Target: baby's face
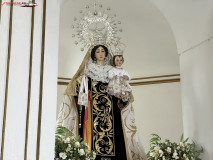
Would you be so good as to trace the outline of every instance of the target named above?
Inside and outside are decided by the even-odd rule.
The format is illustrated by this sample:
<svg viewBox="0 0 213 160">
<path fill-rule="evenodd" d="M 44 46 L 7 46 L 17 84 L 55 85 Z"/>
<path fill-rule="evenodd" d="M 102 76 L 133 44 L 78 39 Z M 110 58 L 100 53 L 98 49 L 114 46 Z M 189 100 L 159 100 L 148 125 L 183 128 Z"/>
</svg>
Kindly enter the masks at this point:
<svg viewBox="0 0 213 160">
<path fill-rule="evenodd" d="M 123 57 L 121 56 L 122 57 L 116 56 L 115 59 L 115 65 L 121 67 L 123 63 Z"/>
</svg>

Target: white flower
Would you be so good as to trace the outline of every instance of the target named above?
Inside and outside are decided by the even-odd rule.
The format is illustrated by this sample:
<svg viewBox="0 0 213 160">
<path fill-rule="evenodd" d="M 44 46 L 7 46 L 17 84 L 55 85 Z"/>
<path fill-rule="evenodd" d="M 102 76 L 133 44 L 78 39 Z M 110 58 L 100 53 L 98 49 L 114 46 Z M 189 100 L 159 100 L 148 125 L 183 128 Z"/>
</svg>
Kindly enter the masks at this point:
<svg viewBox="0 0 213 160">
<path fill-rule="evenodd" d="M 67 146 L 66 152 L 67 152 L 71 151 L 72 147 L 71 149 L 71 144 L 68 144 L 68 148 Z"/>
<path fill-rule="evenodd" d="M 93 158 L 96 158 L 96 152 L 93 151 Z"/>
<path fill-rule="evenodd" d="M 86 142 L 86 146 L 89 151 L 89 147 L 90 148 L 88 144 Z"/>
<path fill-rule="evenodd" d="M 163 160 L 166 160 L 165 157 L 166 156 L 163 156 Z"/>
<path fill-rule="evenodd" d="M 166 151 L 169 153 L 171 153 L 171 148 L 169 147 L 167 147 Z"/>
<path fill-rule="evenodd" d="M 154 149 L 157 153 L 159 149 L 159 147 L 156 147 Z"/>
<path fill-rule="evenodd" d="M 150 155 L 150 156 L 155 157 L 157 153 L 154 151 L 155 152 L 151 152 Z"/>
<path fill-rule="evenodd" d="M 70 143 L 70 137 L 65 138 L 63 139 L 64 143 Z"/>
<path fill-rule="evenodd" d="M 74 136 L 69 137 L 72 139 L 70 140 L 74 140 Z"/>
<path fill-rule="evenodd" d="M 172 157 L 176 159 L 180 159 L 179 158 L 177 153 L 175 149 L 175 152 L 174 152 Z"/>
<path fill-rule="evenodd" d="M 61 152 L 59 155 L 62 159 L 66 159 L 67 156 L 65 152 Z"/>
<path fill-rule="evenodd" d="M 160 148 L 159 153 L 161 158 L 163 154 L 163 152 Z"/>
<path fill-rule="evenodd" d="M 177 148 L 179 151 L 180 147 L 180 146 L 178 146 Z"/>
<path fill-rule="evenodd" d="M 153 157 L 154 157 L 153 154 L 154 156 L 153 152 L 150 152 L 150 156 Z"/>
<path fill-rule="evenodd" d="M 79 151 L 78 149 L 78 152 L 81 156 L 85 154 L 84 149 L 80 149 Z"/>
<path fill-rule="evenodd" d="M 79 142 L 75 142 L 75 145 L 76 147 L 80 147 L 80 143 Z"/>
<path fill-rule="evenodd" d="M 69 147 L 67 147 L 66 152 L 72 151 L 71 150 L 71 148 Z"/>
<path fill-rule="evenodd" d="M 181 145 L 179 146 L 185 147 L 184 143 L 182 142 L 178 143 Z"/>
</svg>

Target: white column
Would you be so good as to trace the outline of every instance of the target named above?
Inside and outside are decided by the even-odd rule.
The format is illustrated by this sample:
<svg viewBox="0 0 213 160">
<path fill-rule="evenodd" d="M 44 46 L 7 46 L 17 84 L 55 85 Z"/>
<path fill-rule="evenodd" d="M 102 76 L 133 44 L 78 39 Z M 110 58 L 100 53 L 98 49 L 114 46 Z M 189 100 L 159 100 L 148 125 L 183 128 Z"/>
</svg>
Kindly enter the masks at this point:
<svg viewBox="0 0 213 160">
<path fill-rule="evenodd" d="M 31 20 L 31 8 L 23 8 L 19 6 L 14 5 L 13 8 L 12 34 L 11 47 L 11 52 L 10 63 L 8 92 L 7 103 L 6 125 L 5 129 L 4 156 L 3 155 L 4 160 L 11 160 L 9 159 L 17 160 L 24 159 L 25 134 L 26 116 L 27 103 L 28 95 L 28 87 L 29 65 L 30 42 Z"/>
<path fill-rule="evenodd" d="M 1 15 L 0 32 L 0 69 L 0 133 L 2 133 L 3 118 L 4 106 L 5 97 L 6 81 L 7 71 L 8 47 L 9 31 L 9 27 L 10 7 L 1 6 Z M 0 134 L 0 145 L 2 141 L 2 134 Z M 1 154 L 1 149 L 0 151 L 0 156 Z"/>
<path fill-rule="evenodd" d="M 11 50 L 8 91 L 7 104 L 6 122 L 4 142 L 4 151 L 2 154 L 4 160 L 24 160 L 25 151 L 26 133 L 26 122 L 28 95 L 28 91 L 31 89 L 28 132 L 27 155 L 28 160 L 36 160 L 38 118 L 39 102 L 40 98 L 39 95 L 42 94 L 42 103 L 41 126 L 39 159 L 54 160 L 55 132 L 57 97 L 57 79 L 58 57 L 58 53 L 59 13 L 60 5 L 58 0 L 47 0 L 46 11 L 45 31 L 42 33 L 43 13 L 43 0 L 35 1 L 39 5 L 35 7 L 34 36 L 32 45 L 31 44 L 31 29 L 32 7 L 22 7 L 15 5 L 13 7 L 12 33 Z M 2 136 L 2 127 L 4 104 L 4 99 L 6 82 L 6 78 L 8 46 L 9 14 L 10 6 L 2 6 L 0 47 L 1 51 L 0 58 L 0 73 L 1 71 L 0 82 L 0 132 Z M 40 75 L 42 42 L 41 44 L 42 34 L 45 34 L 44 57 L 43 84 L 43 89 L 40 93 Z M 33 45 L 32 70 L 31 74 L 32 78 L 30 87 L 28 87 L 29 75 L 30 47 Z"/>
<path fill-rule="evenodd" d="M 35 2 L 39 5 L 35 7 L 34 20 L 34 29 L 33 48 L 32 67 L 32 71 L 31 90 L 30 104 L 29 117 L 29 123 L 28 134 L 27 153 L 27 160 L 36 160 L 36 156 L 37 138 L 38 116 L 39 101 L 40 77 L 41 56 L 41 49 L 42 31 L 43 11 L 43 0 L 40 0 Z"/>
<path fill-rule="evenodd" d="M 54 144 L 55 136 L 55 121 L 57 101 L 57 90 L 58 60 L 58 56 L 59 34 L 59 28 L 60 2 L 57 0 L 47 0 L 46 19 L 45 43 L 44 64 L 44 71 L 43 92 L 42 115 L 41 127 L 40 156 L 40 160 L 53 160 L 54 158 L 54 152 L 55 142 Z"/>
</svg>

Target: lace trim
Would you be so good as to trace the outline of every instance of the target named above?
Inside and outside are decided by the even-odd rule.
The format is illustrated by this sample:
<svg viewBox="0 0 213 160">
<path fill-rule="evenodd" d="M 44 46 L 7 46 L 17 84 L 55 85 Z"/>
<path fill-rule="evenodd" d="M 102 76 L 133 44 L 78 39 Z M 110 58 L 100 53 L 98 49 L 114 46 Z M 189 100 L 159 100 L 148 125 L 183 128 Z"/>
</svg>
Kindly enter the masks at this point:
<svg viewBox="0 0 213 160">
<path fill-rule="evenodd" d="M 100 81 L 104 83 L 108 83 L 109 81 L 108 74 L 109 70 L 113 67 L 109 65 L 103 65 L 105 66 L 98 65 L 94 63 L 90 63 L 92 64 L 89 64 L 86 70 L 86 72 L 87 76 L 96 81 Z"/>
</svg>

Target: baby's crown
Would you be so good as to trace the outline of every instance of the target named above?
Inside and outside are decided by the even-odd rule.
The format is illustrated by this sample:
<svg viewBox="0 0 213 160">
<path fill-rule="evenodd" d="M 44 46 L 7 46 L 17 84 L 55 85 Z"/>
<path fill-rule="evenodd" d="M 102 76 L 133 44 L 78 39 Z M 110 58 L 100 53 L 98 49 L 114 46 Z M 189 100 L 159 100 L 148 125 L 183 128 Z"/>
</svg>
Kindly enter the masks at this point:
<svg viewBox="0 0 213 160">
<path fill-rule="evenodd" d="M 119 42 L 116 46 L 115 44 L 114 50 L 112 51 L 114 56 L 119 55 L 123 55 L 124 51 L 125 46 L 126 47 L 123 43 Z"/>
</svg>

